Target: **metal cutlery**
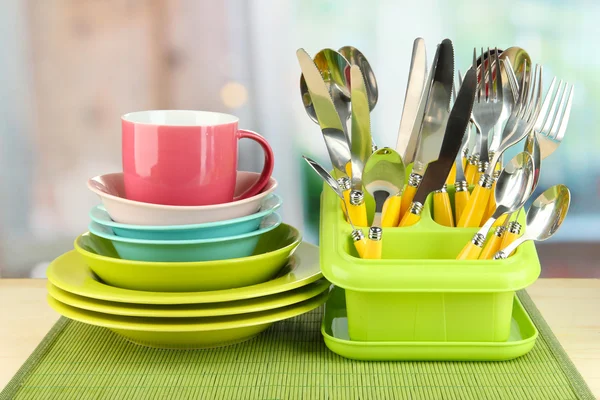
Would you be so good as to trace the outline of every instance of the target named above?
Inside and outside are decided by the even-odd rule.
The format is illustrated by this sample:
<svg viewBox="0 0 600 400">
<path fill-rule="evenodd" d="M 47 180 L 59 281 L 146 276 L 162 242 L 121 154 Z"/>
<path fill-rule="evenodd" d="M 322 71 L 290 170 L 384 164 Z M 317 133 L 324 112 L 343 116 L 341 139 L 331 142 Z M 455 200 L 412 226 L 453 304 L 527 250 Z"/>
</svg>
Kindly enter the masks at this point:
<svg viewBox="0 0 600 400">
<path fill-rule="evenodd" d="M 468 189 L 469 184 L 465 176 L 465 168 L 466 164 L 462 159 L 468 155 L 469 136 L 471 129 L 471 122 L 468 122 L 461 146 L 461 148 L 455 160 L 456 172 L 454 179 L 455 192 L 454 201 L 454 212 L 455 222 L 458 222 L 467 203 L 470 196 L 470 193 Z M 458 88 L 462 87 L 463 79 L 462 75 L 459 69 L 458 74 Z M 453 97 L 455 103 L 456 101 L 456 87 L 453 91 Z"/>
<path fill-rule="evenodd" d="M 509 221 L 512 215 L 517 211 L 517 219 L 522 207 L 517 210 L 503 215 L 495 221 L 495 224 L 503 218 L 506 217 L 505 221 L 501 225 L 497 226 L 491 238 L 486 243 L 479 257 L 481 259 L 492 259 L 493 257 L 499 249 L 505 247 L 504 241 L 508 238 L 514 240 Z M 526 146 L 525 151 L 531 156 L 533 164 L 533 180 L 531 188 L 531 194 L 535 191 L 539 179 L 541 164 L 539 145 L 534 136 L 534 139 L 529 147 Z M 496 208 L 495 207 L 493 212 L 495 212 Z M 494 200 L 494 206 L 496 205 Z"/>
<path fill-rule="evenodd" d="M 372 145 L 370 123 L 370 115 L 368 95 L 367 91 L 361 70 L 357 65 L 352 65 L 351 70 L 351 80 L 352 84 L 351 93 L 351 110 L 352 114 L 351 121 L 351 188 L 349 209 L 354 221 L 360 226 L 368 226 L 367 215 L 362 185 L 362 175 L 365 163 L 371 154 Z"/>
<path fill-rule="evenodd" d="M 419 221 L 425 200 L 429 193 L 437 191 L 434 196 L 434 219 L 442 223 L 448 220 L 448 225 L 452 227 L 452 212 L 449 199 L 445 187 L 445 181 L 459 151 L 470 117 L 477 85 L 476 71 L 470 69 L 467 73 L 456 99 L 446 125 L 442 143 L 437 160 L 429 163 L 411 204 L 408 212 L 404 214 L 399 226 L 410 226 Z M 439 216 L 435 217 L 436 210 Z"/>
<path fill-rule="evenodd" d="M 446 38 L 437 48 L 431 72 L 419 106 L 424 108 L 423 117 L 417 121 L 420 131 L 419 141 L 413 163 L 413 168 L 401 201 L 401 209 L 400 214 L 403 218 L 408 211 L 422 179 L 427 165 L 438 158 L 448 119 L 454 72 L 454 54 L 452 42 Z"/>
<path fill-rule="evenodd" d="M 478 133 L 477 138 L 477 146 L 476 151 L 478 155 L 478 172 L 477 176 L 485 172 L 489 164 L 489 157 L 488 153 L 489 143 L 489 134 L 500 118 L 503 108 L 503 89 L 497 49 L 494 54 L 495 60 L 495 65 L 496 79 L 494 82 L 494 75 L 492 71 L 492 56 L 488 47 L 488 55 L 487 59 L 484 58 L 483 47 L 481 51 L 480 77 L 476 99 L 473 109 L 472 117 L 472 121 L 476 128 Z M 476 51 L 474 48 L 473 55 L 473 68 L 477 69 L 477 60 Z"/>
<path fill-rule="evenodd" d="M 488 233 L 496 219 L 502 215 L 513 211 L 521 207 L 526 201 L 530 197 L 533 183 L 534 170 L 532 157 L 526 152 L 521 152 L 513 158 L 503 170 L 498 179 L 495 191 L 497 202 L 497 208 L 495 212 L 478 231 L 473 237 L 471 241 L 466 244 L 457 257 L 460 260 L 473 260 L 478 258 L 482 250 Z"/>
<path fill-rule="evenodd" d="M 302 49 L 298 49 L 297 55 L 314 109 L 317 116 L 317 120 L 321 128 L 324 139 L 334 171 L 334 175 L 344 192 L 346 206 L 349 206 L 350 200 L 350 186 L 347 172 L 351 167 L 351 157 L 348 143 L 341 120 L 329 92 L 328 88 L 312 58 Z"/>
<path fill-rule="evenodd" d="M 420 106 L 427 79 L 427 65 L 425 43 L 422 38 L 418 38 L 414 41 L 409 74 L 408 81 L 400 124 L 397 137 L 396 150 L 401 156 L 405 164 L 407 165 L 413 162 L 419 138 L 420 128 L 420 123 L 416 122 L 422 120 L 419 116 Z M 391 196 L 386 203 L 384 208 L 382 225 L 385 227 L 397 226 L 400 220 L 401 196 Z M 420 110 L 424 113 L 424 107 Z"/>
<path fill-rule="evenodd" d="M 351 236 L 359 257 L 363 257 L 366 245 L 366 240 L 364 234 L 361 230 L 355 228 L 353 224 L 344 200 L 343 192 L 338 183 L 322 166 L 315 161 L 303 155 L 304 159 L 308 164 L 329 186 L 338 196 L 342 201 L 347 220 L 350 224 L 352 228 Z"/>
<path fill-rule="evenodd" d="M 382 250 L 382 216 L 384 204 L 389 197 L 394 196 L 401 193 L 403 189 L 405 180 L 405 167 L 401 156 L 394 150 L 390 148 L 381 148 L 374 152 L 368 159 L 363 172 L 363 180 L 365 188 L 373 197 L 375 201 L 375 210 L 373 220 L 369 232 L 367 244 L 363 258 L 373 259 L 377 259 L 381 258 Z"/>
<path fill-rule="evenodd" d="M 369 108 L 372 112 L 376 105 L 378 100 L 378 87 L 374 72 L 370 64 L 364 54 L 354 47 L 350 46 L 344 46 L 337 51 L 349 62 L 350 66 L 358 66 L 362 72 L 367 94 Z"/>
<path fill-rule="evenodd" d="M 532 204 L 527 214 L 527 225 L 526 233 L 498 252 L 493 259 L 505 259 L 511 254 L 523 243 L 529 240 L 543 241 L 548 239 L 553 236 L 560 227 L 568 212 L 571 197 L 569 189 L 564 184 L 553 186 L 540 195 Z"/>
<path fill-rule="evenodd" d="M 457 225 L 459 227 L 472 227 L 479 226 L 486 210 L 491 193 L 492 187 L 494 180 L 492 176 L 497 162 L 505 150 L 518 142 L 532 129 L 540 110 L 540 105 L 542 82 L 542 68 L 536 65 L 535 79 L 531 88 L 530 81 L 526 80 L 520 91 L 519 98 L 503 131 L 500 146 L 498 150 L 493 156 L 486 170 L 482 175 L 474 190 L 464 211 Z M 496 63 L 497 77 L 501 79 L 501 75 L 499 71 L 499 63 Z"/>
<path fill-rule="evenodd" d="M 347 126 L 347 122 L 350 117 L 350 77 L 349 73 L 350 67 L 348 60 L 339 53 L 332 49 L 323 49 L 317 53 L 312 61 L 316 66 L 327 89 L 344 128 L 344 132 L 348 137 Z M 319 124 L 318 115 L 313 102 L 314 100 L 310 94 L 305 75 L 303 70 L 300 79 L 300 91 L 305 110 L 309 116 L 315 123 Z"/>
<path fill-rule="evenodd" d="M 534 157 L 534 161 L 537 162 L 536 168 L 537 172 L 534 187 L 534 191 L 537 185 L 541 168 L 541 161 L 555 151 L 562 141 L 568 124 L 574 91 L 574 87 L 560 81 L 556 90 L 555 89 L 556 78 L 553 78 L 549 89 L 545 97 L 533 131 L 528 134 L 525 144 L 525 150 L 530 152 Z M 522 209 L 519 209 L 515 220 L 508 223 L 501 247 L 505 247 L 517 238 L 521 231 L 521 224 L 517 221 Z M 514 73 L 509 76 L 511 80 L 515 79 Z M 514 84 L 519 85 L 515 81 Z"/>
</svg>

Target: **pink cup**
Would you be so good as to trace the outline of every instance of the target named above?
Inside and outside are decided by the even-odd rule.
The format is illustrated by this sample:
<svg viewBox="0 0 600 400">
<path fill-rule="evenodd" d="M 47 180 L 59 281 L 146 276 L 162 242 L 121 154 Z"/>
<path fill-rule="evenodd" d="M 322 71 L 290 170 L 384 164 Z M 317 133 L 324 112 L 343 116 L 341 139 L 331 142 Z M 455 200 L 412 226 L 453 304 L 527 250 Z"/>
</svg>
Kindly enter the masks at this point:
<svg viewBox="0 0 600 400">
<path fill-rule="evenodd" d="M 253 196 L 260 192 L 268 182 L 273 170 L 273 152 L 267 141 L 260 135 L 251 131 L 238 129 L 238 117 L 214 112 L 175 110 L 157 110 L 128 113 L 122 116 L 122 152 L 125 194 L 128 199 L 142 202 L 169 205 L 186 205 L 193 206 L 225 203 Z M 265 152 L 263 171 L 256 183 L 239 196 L 234 198 L 237 168 L 238 141 L 242 138 L 249 138 L 259 143 Z"/>
</svg>

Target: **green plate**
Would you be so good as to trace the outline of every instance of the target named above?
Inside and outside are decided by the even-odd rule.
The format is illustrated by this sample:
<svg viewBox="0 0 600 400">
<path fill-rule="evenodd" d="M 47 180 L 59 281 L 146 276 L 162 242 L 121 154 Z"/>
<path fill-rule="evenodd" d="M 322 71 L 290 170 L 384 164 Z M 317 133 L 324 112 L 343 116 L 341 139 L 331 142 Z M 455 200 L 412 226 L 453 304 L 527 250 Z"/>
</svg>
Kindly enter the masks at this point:
<svg viewBox="0 0 600 400">
<path fill-rule="evenodd" d="M 117 334 L 135 343 L 150 347 L 188 349 L 219 347 L 241 342 L 252 338 L 268 328 L 272 323 L 306 313 L 320 306 L 326 301 L 329 291 L 328 290 L 310 299 L 300 303 L 281 308 L 244 315 L 197 318 L 152 318 L 117 316 L 84 310 L 64 304 L 48 295 L 48 302 L 55 311 L 71 319 L 92 325 L 105 327 L 110 329 Z"/>
<path fill-rule="evenodd" d="M 316 296 L 329 288 L 330 284 L 325 278 L 306 286 L 286 292 L 257 298 L 238 301 L 216 303 L 198 304 L 164 305 L 134 304 L 112 302 L 94 299 L 73 294 L 63 290 L 48 282 L 47 288 L 50 295 L 57 300 L 65 304 L 85 310 L 114 315 L 145 317 L 177 318 L 182 317 L 208 317 L 250 313 L 264 311 L 283 307 L 301 302 Z"/>
<path fill-rule="evenodd" d="M 224 302 L 260 297 L 285 292 L 307 285 L 322 278 L 319 261 L 319 251 L 316 246 L 306 243 L 301 243 L 287 264 L 280 272 L 278 277 L 266 282 L 241 288 L 199 292 L 155 292 L 124 289 L 108 285 L 102 282 L 83 261 L 79 254 L 73 251 L 64 254 L 52 262 L 47 269 L 47 277 L 51 283 L 61 289 L 78 295 L 101 300 L 140 304 L 186 304 Z"/>
<path fill-rule="evenodd" d="M 497 361 L 513 359 L 529 352 L 533 347 L 538 335 L 538 331 L 517 297 L 514 295 L 514 301 L 510 336 L 506 342 L 449 342 L 423 341 L 419 342 L 403 341 L 394 342 L 384 341 L 353 341 L 349 338 L 345 296 L 345 290 L 335 286 L 326 304 L 321 331 L 327 346 L 330 350 L 344 357 L 358 360 L 391 361 L 413 360 L 418 361 L 434 360 L 439 361 Z M 394 329 L 394 325 L 402 322 L 401 316 L 390 316 L 389 322 L 389 329 Z"/>
<path fill-rule="evenodd" d="M 181 292 L 219 290 L 255 285 L 272 279 L 281 269 L 302 240 L 301 235 L 297 229 L 287 224 L 281 224 L 275 229 L 260 236 L 252 256 L 208 261 L 176 262 L 140 261 L 120 257 L 114 246 L 116 243 L 91 233 L 86 233 L 78 237 L 74 244 L 75 250 L 81 254 L 87 264 L 103 281 L 112 286 L 135 290 L 171 292 Z"/>
</svg>

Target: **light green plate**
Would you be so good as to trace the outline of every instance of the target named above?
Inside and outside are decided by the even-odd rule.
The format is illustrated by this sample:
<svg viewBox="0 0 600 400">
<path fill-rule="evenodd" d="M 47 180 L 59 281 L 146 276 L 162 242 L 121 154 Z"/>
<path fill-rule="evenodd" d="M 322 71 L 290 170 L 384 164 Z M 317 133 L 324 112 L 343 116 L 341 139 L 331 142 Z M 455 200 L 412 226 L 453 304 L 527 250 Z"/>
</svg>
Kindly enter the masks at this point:
<svg viewBox="0 0 600 400">
<path fill-rule="evenodd" d="M 238 301 L 216 303 L 198 304 L 166 305 L 131 304 L 106 301 L 94 299 L 73 294 L 63 290 L 48 282 L 47 288 L 50 295 L 57 300 L 65 304 L 85 310 L 99 312 L 107 314 L 142 317 L 181 318 L 182 317 L 208 317 L 250 313 L 264 311 L 287 306 L 307 300 L 321 293 L 329 288 L 330 284 L 325 278 L 306 286 L 286 292 L 257 298 Z"/>
<path fill-rule="evenodd" d="M 63 290 L 82 296 L 109 301 L 140 304 L 186 304 L 224 302 L 254 298 L 285 292 L 307 285 L 322 278 L 319 261 L 319 251 L 316 246 L 306 243 L 301 243 L 287 264 L 280 272 L 278 277 L 266 282 L 255 285 L 233 289 L 199 292 L 159 292 L 139 291 L 119 288 L 105 284 L 97 277 L 83 261 L 80 255 L 73 251 L 64 254 L 52 262 L 47 270 L 47 277 L 52 284 Z"/>
<path fill-rule="evenodd" d="M 197 318 L 150 318 L 117 316 L 84 310 L 70 306 L 60 302 L 49 295 L 48 302 L 55 311 L 71 319 L 92 325 L 105 327 L 110 329 L 117 334 L 135 343 L 150 347 L 188 349 L 219 347 L 241 342 L 250 339 L 265 330 L 274 322 L 294 317 L 312 310 L 323 304 L 327 298 L 330 291 L 326 291 L 310 299 L 300 303 L 277 309 L 244 315 Z"/>
<path fill-rule="evenodd" d="M 218 290 L 242 287 L 261 283 L 273 278 L 281 269 L 302 240 L 301 235 L 297 229 L 287 224 L 281 224 L 276 228 L 256 238 L 257 242 L 253 256 L 207 261 L 177 262 L 139 261 L 120 257 L 114 246 L 115 242 L 91 233 L 86 233 L 78 237 L 74 244 L 75 250 L 81 254 L 87 264 L 103 281 L 112 286 L 135 290 L 177 292 Z"/>
<path fill-rule="evenodd" d="M 326 305 L 321 331 L 327 346 L 330 350 L 344 357 L 360 360 L 385 361 L 400 361 L 407 360 L 424 361 L 428 360 L 445 361 L 497 361 L 513 359 L 529 352 L 534 345 L 539 332 L 516 296 L 514 299 L 510 338 L 504 342 L 449 342 L 423 341 L 419 342 L 403 341 L 394 342 L 386 341 L 353 341 L 349 338 L 345 296 L 344 290 L 336 286 L 332 291 Z M 401 324 L 402 320 L 398 315 L 390 317 L 388 321 L 389 329 L 395 329 L 395 324 Z"/>
</svg>

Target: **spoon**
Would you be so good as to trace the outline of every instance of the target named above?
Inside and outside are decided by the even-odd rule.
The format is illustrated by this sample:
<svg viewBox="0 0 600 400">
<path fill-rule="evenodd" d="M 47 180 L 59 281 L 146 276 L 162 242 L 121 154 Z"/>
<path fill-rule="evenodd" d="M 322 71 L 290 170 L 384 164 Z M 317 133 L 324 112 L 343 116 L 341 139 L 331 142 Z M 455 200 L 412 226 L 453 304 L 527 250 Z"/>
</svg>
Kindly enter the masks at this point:
<svg viewBox="0 0 600 400">
<path fill-rule="evenodd" d="M 350 64 L 346 58 L 336 51 L 332 49 L 323 49 L 314 56 L 314 61 L 322 76 L 333 100 L 333 102 L 344 127 L 347 139 L 348 135 L 347 123 L 350 117 L 350 99 L 351 95 L 350 90 Z M 300 91 L 305 110 L 309 116 L 315 123 L 319 123 L 313 103 L 303 74 L 301 75 L 300 82 Z"/>
<path fill-rule="evenodd" d="M 362 231 L 355 228 L 350 218 L 342 190 L 339 186 L 338 182 L 319 164 L 315 161 L 305 156 L 302 156 L 308 164 L 331 188 L 334 192 L 342 201 L 347 220 L 350 224 L 352 228 L 351 236 L 356 250 L 361 259 L 363 257 L 366 244 L 366 240 Z"/>
<path fill-rule="evenodd" d="M 519 217 L 522 207 L 520 207 L 517 212 L 515 221 L 509 222 L 515 211 L 509 214 L 503 216 L 508 216 L 502 225 L 497 226 L 491 238 L 486 243 L 478 259 L 492 259 L 494 255 L 500 248 L 504 248 L 518 237 L 521 229 L 521 225 L 517 221 Z M 533 180 L 531 188 L 531 194 L 535 191 L 539 180 L 541 165 L 541 156 L 539 144 L 532 132 L 527 139 L 526 143 L 525 150 L 531 157 L 533 162 Z M 493 224 L 496 225 L 500 219 Z"/>
<path fill-rule="evenodd" d="M 366 88 L 369 107 L 371 111 L 375 108 L 378 100 L 378 87 L 374 72 L 364 54 L 354 47 L 350 46 L 344 46 L 337 51 L 348 60 L 351 66 L 355 65 L 358 66 L 363 74 Z"/>
<path fill-rule="evenodd" d="M 534 177 L 532 190 L 532 194 L 537 187 L 539 180 L 541 169 L 541 164 L 542 156 L 538 139 L 537 139 L 535 131 L 528 134 L 525 144 L 525 149 L 532 157 L 534 164 Z M 500 248 L 505 248 L 518 237 L 521 232 L 521 225 L 518 221 L 521 212 L 524 208 L 520 208 L 516 213 L 515 220 L 508 222 L 510 217 L 507 218 L 506 224 L 506 229 Z"/>
<path fill-rule="evenodd" d="M 385 147 L 374 152 L 366 162 L 363 174 L 363 183 L 366 190 L 372 195 L 375 200 L 375 211 L 373 221 L 369 231 L 367 246 L 365 250 L 364 258 L 375 259 L 380 259 L 382 251 L 382 216 L 384 204 L 389 197 L 399 195 L 403 189 L 405 178 L 405 167 L 401 157 L 395 150 Z"/>
<path fill-rule="evenodd" d="M 478 258 L 481 252 L 488 233 L 496 219 L 505 214 L 512 212 L 521 207 L 531 195 L 534 176 L 534 167 L 532 158 L 530 154 L 526 152 L 521 152 L 511 159 L 498 178 L 495 193 L 497 204 L 496 210 L 492 215 L 473 237 L 471 241 L 463 248 L 457 257 L 460 260 L 474 260 Z"/>
<path fill-rule="evenodd" d="M 548 189 L 539 196 L 533 203 L 527 213 L 526 232 L 520 237 L 496 254 L 493 259 L 505 259 L 523 243 L 529 240 L 543 241 L 548 239 L 555 234 L 560 227 L 568 211 L 570 203 L 570 191 L 565 185 L 559 184 Z"/>
</svg>

